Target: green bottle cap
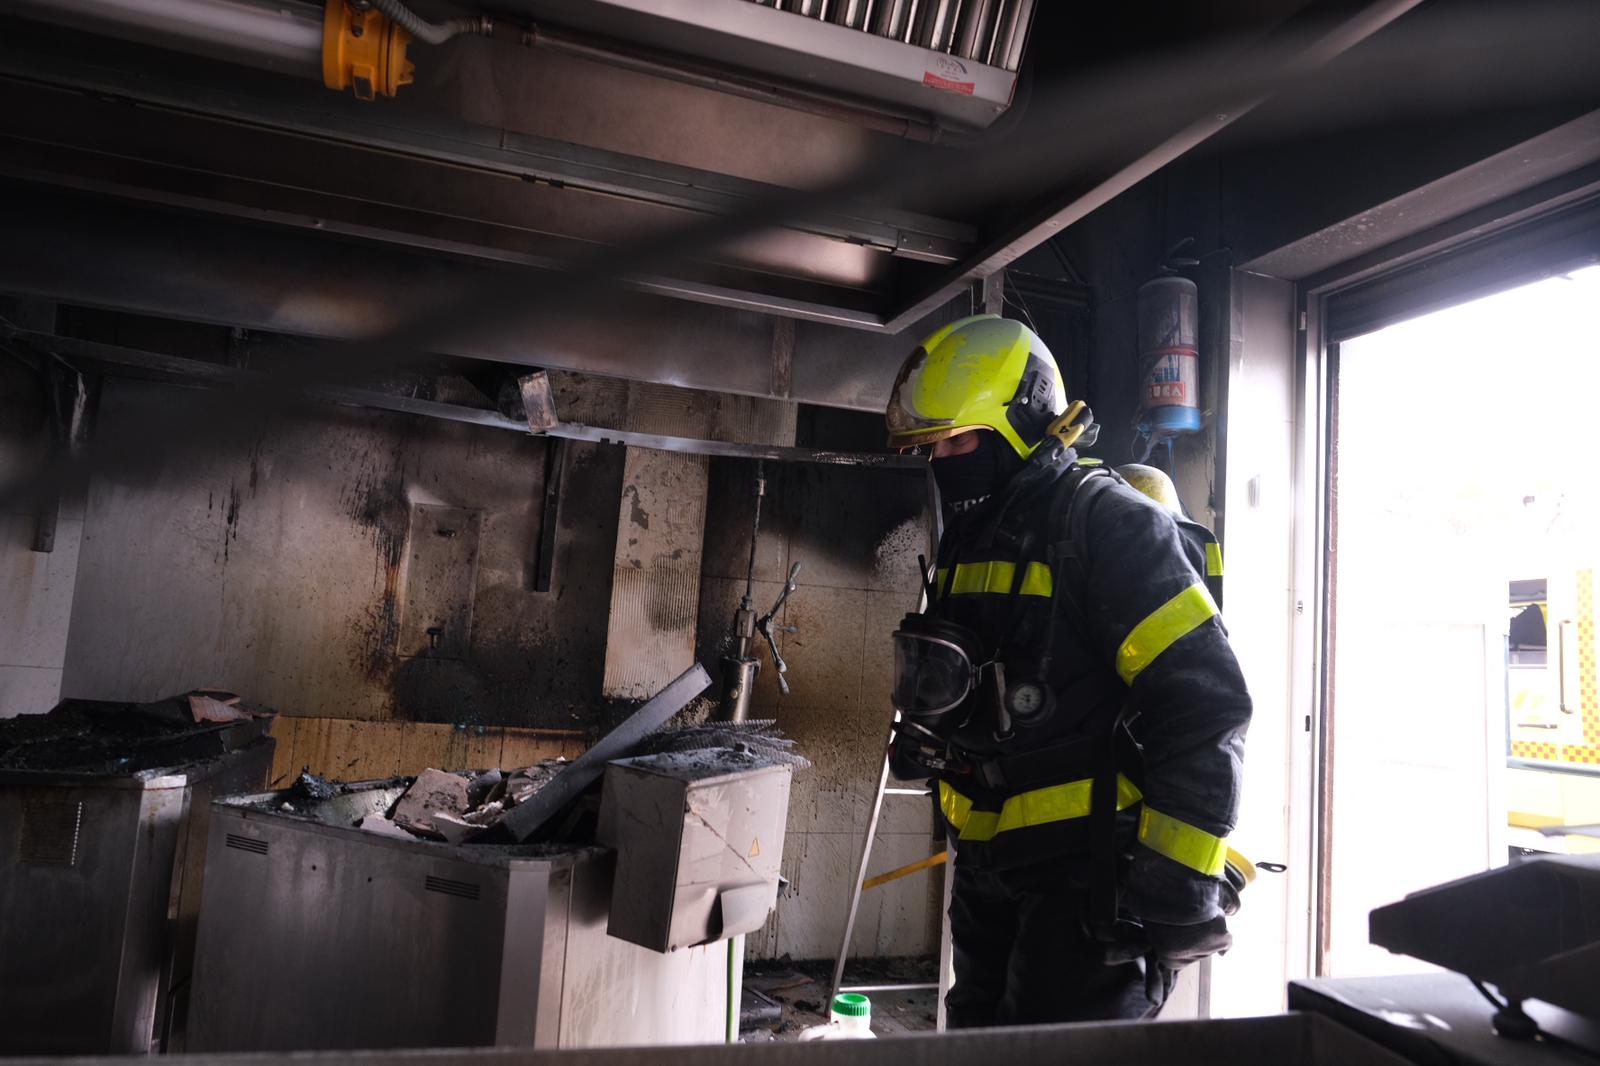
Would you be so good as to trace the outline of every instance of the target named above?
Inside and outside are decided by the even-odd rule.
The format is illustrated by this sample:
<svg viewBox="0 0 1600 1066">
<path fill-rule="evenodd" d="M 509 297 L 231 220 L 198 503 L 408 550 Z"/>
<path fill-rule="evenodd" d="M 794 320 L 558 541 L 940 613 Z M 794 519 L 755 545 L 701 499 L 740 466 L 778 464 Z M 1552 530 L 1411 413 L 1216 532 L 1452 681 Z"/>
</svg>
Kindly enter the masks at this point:
<svg viewBox="0 0 1600 1066">
<path fill-rule="evenodd" d="M 871 1012 L 870 1002 L 867 996 L 854 993 L 840 993 L 833 998 L 831 1006 L 832 1012 L 845 1017 L 869 1017 Z"/>
</svg>

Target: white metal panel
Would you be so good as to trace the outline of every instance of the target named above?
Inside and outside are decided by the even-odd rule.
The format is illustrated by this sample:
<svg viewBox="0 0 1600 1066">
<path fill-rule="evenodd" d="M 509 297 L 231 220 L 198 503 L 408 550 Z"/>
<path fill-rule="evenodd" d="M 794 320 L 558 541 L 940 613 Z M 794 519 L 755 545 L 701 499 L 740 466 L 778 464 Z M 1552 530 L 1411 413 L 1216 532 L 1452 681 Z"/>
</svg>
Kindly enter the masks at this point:
<svg viewBox="0 0 1600 1066">
<path fill-rule="evenodd" d="M 1290 818 L 1310 818 L 1294 789 L 1295 749 L 1306 737 L 1293 698 L 1293 581 L 1296 517 L 1296 360 L 1292 284 L 1236 272 L 1228 372 L 1223 616 L 1252 693 L 1254 713 L 1247 741 L 1241 813 L 1230 843 L 1250 859 L 1295 864 Z M 1216 1016 L 1242 1016 L 1282 1010 L 1287 979 L 1300 975 L 1291 968 L 1289 944 L 1297 935 L 1289 878 L 1264 873 L 1244 892 L 1241 912 L 1230 921 L 1236 946 L 1212 965 L 1211 1013 Z"/>
</svg>

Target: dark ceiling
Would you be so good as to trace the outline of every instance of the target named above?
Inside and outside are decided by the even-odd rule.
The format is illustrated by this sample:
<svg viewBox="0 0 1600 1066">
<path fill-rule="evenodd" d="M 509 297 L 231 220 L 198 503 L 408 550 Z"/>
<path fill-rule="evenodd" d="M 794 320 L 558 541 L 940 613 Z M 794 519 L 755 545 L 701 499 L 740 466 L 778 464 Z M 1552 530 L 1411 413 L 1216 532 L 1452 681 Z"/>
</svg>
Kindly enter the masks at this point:
<svg viewBox="0 0 1600 1066">
<path fill-rule="evenodd" d="M 10 238 L 0 252 L 0 291 L 260 330 L 339 339 L 387 337 L 391 343 L 513 363 L 561 366 L 852 407 L 878 404 L 904 330 L 973 305 L 970 287 L 1415 8 L 1414 0 L 1330 3 L 1248 2 L 1040 5 L 1012 110 L 985 132 L 892 135 L 893 123 L 857 121 L 708 86 L 701 63 L 691 79 L 647 73 L 566 49 L 528 46 L 515 17 L 500 16 L 499 35 L 413 50 L 419 78 L 396 99 L 362 103 L 311 82 L 19 21 L 0 22 L 0 210 Z M 769 361 L 794 365 L 780 382 Z"/>
</svg>

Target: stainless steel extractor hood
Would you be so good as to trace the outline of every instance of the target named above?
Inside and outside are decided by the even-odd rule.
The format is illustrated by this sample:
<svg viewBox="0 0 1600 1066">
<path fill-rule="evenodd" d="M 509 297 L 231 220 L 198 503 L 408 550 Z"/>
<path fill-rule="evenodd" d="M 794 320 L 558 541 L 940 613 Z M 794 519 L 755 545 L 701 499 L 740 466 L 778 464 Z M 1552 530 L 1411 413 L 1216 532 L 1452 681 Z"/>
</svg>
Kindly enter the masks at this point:
<svg viewBox="0 0 1600 1066">
<path fill-rule="evenodd" d="M 986 128 L 1010 106 L 1035 0 L 512 0 L 511 6 L 536 19 L 644 46 L 654 50 L 698 58 L 772 79 L 925 116 L 942 125 L 969 129 Z"/>
</svg>

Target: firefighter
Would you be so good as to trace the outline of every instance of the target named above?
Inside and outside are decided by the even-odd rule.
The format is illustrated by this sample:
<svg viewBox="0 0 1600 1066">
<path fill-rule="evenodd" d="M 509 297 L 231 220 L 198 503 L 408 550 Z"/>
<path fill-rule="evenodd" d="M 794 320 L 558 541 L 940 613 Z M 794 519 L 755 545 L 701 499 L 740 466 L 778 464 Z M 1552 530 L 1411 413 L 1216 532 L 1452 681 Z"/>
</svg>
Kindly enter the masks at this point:
<svg viewBox="0 0 1600 1066">
<path fill-rule="evenodd" d="M 946 1004 L 952 1028 L 1147 1017 L 1159 1010 L 1179 969 L 1231 945 L 1224 915 L 1226 838 L 1235 823 L 1250 699 L 1197 555 L 1171 511 L 1072 448 L 1090 444 L 1097 429 L 1083 403 L 1068 404 L 1054 359 L 1039 337 L 1020 323 L 985 314 L 956 322 L 927 337 L 899 374 L 886 414 L 891 447 L 926 449 L 939 491 L 944 526 L 935 564 L 926 575 L 928 608 L 905 618 L 894 635 L 896 729 L 890 764 L 900 779 L 931 779 L 954 854 L 951 918 L 955 976 Z"/>
</svg>

